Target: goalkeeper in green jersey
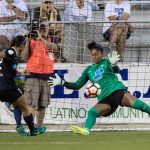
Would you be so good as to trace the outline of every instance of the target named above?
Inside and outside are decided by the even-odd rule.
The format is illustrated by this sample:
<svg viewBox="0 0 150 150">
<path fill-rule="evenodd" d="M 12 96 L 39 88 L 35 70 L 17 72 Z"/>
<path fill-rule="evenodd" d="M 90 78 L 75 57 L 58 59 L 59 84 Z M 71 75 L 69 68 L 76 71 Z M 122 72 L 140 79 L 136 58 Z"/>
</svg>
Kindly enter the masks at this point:
<svg viewBox="0 0 150 150">
<path fill-rule="evenodd" d="M 84 128 L 83 128 L 76 126 L 72 126 L 71 129 L 73 132 L 78 133 L 84 135 L 89 135 L 91 130 L 94 125 L 96 121 L 96 118 L 100 116 L 104 116 L 105 117 L 110 115 L 114 112 L 115 112 L 118 106 L 124 106 L 133 108 L 141 111 L 150 114 L 150 106 L 145 103 L 129 93 L 126 89 L 126 88 L 122 82 L 118 81 L 118 77 L 114 74 L 119 72 L 119 68 L 116 63 L 120 60 L 120 56 L 118 55 L 116 51 L 111 51 L 105 59 L 103 56 L 103 50 L 101 46 L 102 45 L 97 44 L 93 41 L 94 42 L 89 43 L 87 47 L 91 52 L 91 56 L 93 64 L 87 67 L 83 72 L 76 82 L 68 82 L 62 79 L 56 73 L 56 78 L 49 77 L 51 79 L 47 81 L 51 87 L 58 85 L 62 85 L 69 89 L 73 89 L 77 90 L 84 86 L 87 82 L 89 79 L 91 82 L 95 82 L 99 84 L 101 88 L 101 93 L 98 97 L 98 103 L 94 106 L 88 111 L 87 118 L 84 125 Z"/>
</svg>

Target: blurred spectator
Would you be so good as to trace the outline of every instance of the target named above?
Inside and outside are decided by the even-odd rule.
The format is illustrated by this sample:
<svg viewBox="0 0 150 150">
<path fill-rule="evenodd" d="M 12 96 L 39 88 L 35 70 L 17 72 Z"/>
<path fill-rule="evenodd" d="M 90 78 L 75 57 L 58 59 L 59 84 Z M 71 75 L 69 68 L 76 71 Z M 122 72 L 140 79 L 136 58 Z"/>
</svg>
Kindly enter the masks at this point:
<svg viewBox="0 0 150 150">
<path fill-rule="evenodd" d="M 90 0 L 86 0 L 86 1 L 91 7 L 93 11 L 99 10 L 99 7 L 96 3 L 96 1 Z M 70 3 L 74 3 L 72 2 L 76 0 L 70 0 Z"/>
<path fill-rule="evenodd" d="M 59 10 L 55 8 L 53 4 L 53 0 L 42 0 L 42 2 L 40 6 L 40 7 L 35 8 L 34 11 L 34 15 L 33 19 L 37 21 L 41 24 L 42 23 L 49 23 L 50 21 L 54 22 L 52 21 L 61 21 L 61 17 L 59 13 Z M 53 26 L 51 27 L 55 26 L 55 30 L 60 28 L 61 29 L 59 24 L 52 24 L 51 22 L 50 26 Z"/>
<path fill-rule="evenodd" d="M 93 11 L 99 10 L 99 6 L 95 3 L 97 2 L 92 0 L 88 0 L 86 1 L 90 4 Z"/>
<path fill-rule="evenodd" d="M 50 35 L 52 42 L 53 42 L 58 45 L 58 49 L 55 53 L 55 59 L 58 59 L 55 61 L 59 61 L 59 58 L 62 63 L 63 62 L 67 60 L 63 57 L 63 39 L 62 30 L 63 26 L 60 24 L 55 23 L 55 21 L 61 21 L 61 18 L 58 9 L 55 8 L 53 4 L 53 0 L 42 0 L 40 7 L 35 8 L 34 11 L 33 24 L 37 24 L 41 23 L 47 25 L 48 25 L 49 34 L 47 35 Z M 51 23 L 52 22 L 54 23 Z"/>
<path fill-rule="evenodd" d="M 48 41 L 47 38 L 46 26 L 43 24 L 41 24 L 39 30 L 34 31 L 34 34 L 31 34 L 31 38 L 29 41 L 28 45 L 22 54 L 22 58 L 27 61 L 27 63 L 26 72 L 30 75 L 26 77 L 26 81 L 24 90 L 26 98 L 27 98 L 27 103 L 30 107 L 32 111 L 33 116 L 37 115 L 36 116 L 36 126 L 39 127 L 43 125 L 43 121 L 45 116 L 45 111 L 48 106 L 50 103 L 50 97 L 49 99 L 50 93 L 50 88 L 48 85 L 47 81 L 52 74 L 53 74 L 54 60 L 54 56 L 53 52 L 57 47 L 57 45 L 53 43 Z"/>
<path fill-rule="evenodd" d="M 123 21 L 127 21 L 129 18 L 131 13 L 130 10 L 130 4 L 126 1 L 127 2 L 120 0 L 114 0 L 112 1 L 107 3 L 104 12 L 105 18 L 105 22 L 107 22 L 109 23 L 104 23 L 103 30 L 103 35 L 104 39 L 110 42 L 109 45 L 109 47 L 111 50 L 115 43 L 116 45 L 116 50 L 121 57 L 122 57 L 125 46 L 126 39 L 128 39 L 133 31 L 133 27 L 128 23 L 127 23 Z M 122 22 L 110 23 L 108 22 L 111 21 L 121 21 L 121 20 L 124 22 L 120 23 Z"/>
<path fill-rule="evenodd" d="M 4 37 L 6 40 L 6 37 L 8 38 L 11 43 L 12 38 L 16 36 L 17 35 L 23 35 L 28 34 L 28 32 L 24 27 L 23 29 L 23 24 L 18 24 L 26 20 L 28 15 L 28 10 L 26 5 L 24 1 L 22 0 L 1 0 L 0 3 L 0 23 L 1 21 L 0 28 L 0 35 L 2 35 L 0 39 L 0 43 L 2 43 L 4 40 L 5 42 Z M 7 36 L 5 37 L 3 36 Z"/>
<path fill-rule="evenodd" d="M 74 1 L 67 6 L 64 12 L 64 20 L 67 21 L 91 21 L 92 19 L 92 9 L 90 5 L 86 2 L 84 1 L 86 0 L 76 0 Z"/>
</svg>

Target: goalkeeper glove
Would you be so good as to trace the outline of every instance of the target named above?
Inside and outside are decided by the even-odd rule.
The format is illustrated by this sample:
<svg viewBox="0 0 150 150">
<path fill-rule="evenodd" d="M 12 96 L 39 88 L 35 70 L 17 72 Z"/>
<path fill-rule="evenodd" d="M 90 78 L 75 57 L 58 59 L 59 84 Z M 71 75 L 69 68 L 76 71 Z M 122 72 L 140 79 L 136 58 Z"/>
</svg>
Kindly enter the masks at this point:
<svg viewBox="0 0 150 150">
<path fill-rule="evenodd" d="M 48 81 L 47 81 L 49 85 L 51 88 L 57 85 L 63 85 L 65 81 L 60 78 L 58 74 L 55 74 L 56 78 L 51 77 L 50 76 Z"/>
<path fill-rule="evenodd" d="M 107 58 L 108 56 L 108 59 L 113 67 L 117 65 L 117 62 L 121 59 L 119 54 L 117 54 L 117 51 L 113 51 L 109 53 L 108 52 Z"/>
</svg>

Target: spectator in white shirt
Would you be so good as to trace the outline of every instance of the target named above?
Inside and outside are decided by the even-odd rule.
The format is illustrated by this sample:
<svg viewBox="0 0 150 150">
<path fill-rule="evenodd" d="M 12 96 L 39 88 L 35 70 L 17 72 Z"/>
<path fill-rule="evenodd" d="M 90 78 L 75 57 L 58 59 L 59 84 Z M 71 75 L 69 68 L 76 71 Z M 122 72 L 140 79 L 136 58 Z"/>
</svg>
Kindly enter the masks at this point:
<svg viewBox="0 0 150 150">
<path fill-rule="evenodd" d="M 132 26 L 128 23 L 126 22 L 129 18 L 131 13 L 130 9 L 130 5 L 129 2 L 120 0 L 114 0 L 112 1 L 107 3 L 105 7 L 104 14 L 105 16 L 104 21 L 109 23 L 104 23 L 103 28 L 103 35 L 104 39 L 110 42 L 109 45 L 110 50 L 114 45 L 115 43 L 116 45 L 116 50 L 121 57 L 122 57 L 125 46 L 126 39 L 127 39 L 130 37 L 131 33 L 132 29 L 131 31 Z M 117 21 L 114 23 L 110 23 L 110 21 Z M 122 21 L 122 23 L 120 22 L 116 22 L 118 21 Z"/>
<path fill-rule="evenodd" d="M 28 31 L 24 28 L 23 29 L 23 24 L 20 24 L 27 19 L 28 13 L 28 9 L 24 1 L 22 0 L 1 0 L 0 3 L 0 23 L 1 21 L 0 30 L 0 35 L 6 36 L 9 40 L 9 41 L 13 40 L 11 39 L 17 35 L 22 35 L 27 34 Z M 4 21 L 4 25 L 3 23 Z"/>
<path fill-rule="evenodd" d="M 74 2 L 70 3 L 67 7 L 64 12 L 64 20 L 67 21 L 91 21 L 92 19 L 92 9 L 90 5 L 83 0 L 75 0 Z"/>
<path fill-rule="evenodd" d="M 99 6 L 97 5 L 96 1 L 90 0 L 86 0 L 86 1 L 91 7 L 93 11 L 99 10 Z M 69 2 L 71 3 L 76 0 L 71 0 Z"/>
</svg>

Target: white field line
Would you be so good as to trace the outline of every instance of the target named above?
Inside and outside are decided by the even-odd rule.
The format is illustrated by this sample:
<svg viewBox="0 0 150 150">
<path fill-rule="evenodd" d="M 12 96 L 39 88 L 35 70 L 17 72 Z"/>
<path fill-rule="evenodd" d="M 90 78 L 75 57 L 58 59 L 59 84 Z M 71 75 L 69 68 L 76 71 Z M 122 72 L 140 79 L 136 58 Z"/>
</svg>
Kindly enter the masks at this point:
<svg viewBox="0 0 150 150">
<path fill-rule="evenodd" d="M 57 142 L 0 142 L 0 145 L 21 145 L 28 144 L 29 145 L 38 144 L 42 145 L 40 144 L 53 144 L 56 145 L 54 144 L 61 145 L 71 145 L 78 144 L 82 144 L 85 142 L 67 142 L 69 141 L 64 142 L 60 141 L 55 141 Z"/>
<path fill-rule="evenodd" d="M 106 129 L 92 129 L 92 131 L 150 131 L 150 128 L 108 128 Z M 46 133 L 47 132 L 70 132 L 71 130 L 70 129 L 66 130 L 51 129 L 47 129 Z M 5 132 L 7 133 L 8 132 L 16 132 L 16 130 L 0 130 L 0 132 L 6 133 Z"/>
</svg>

